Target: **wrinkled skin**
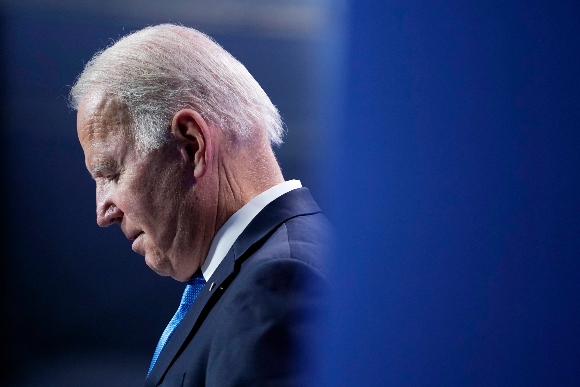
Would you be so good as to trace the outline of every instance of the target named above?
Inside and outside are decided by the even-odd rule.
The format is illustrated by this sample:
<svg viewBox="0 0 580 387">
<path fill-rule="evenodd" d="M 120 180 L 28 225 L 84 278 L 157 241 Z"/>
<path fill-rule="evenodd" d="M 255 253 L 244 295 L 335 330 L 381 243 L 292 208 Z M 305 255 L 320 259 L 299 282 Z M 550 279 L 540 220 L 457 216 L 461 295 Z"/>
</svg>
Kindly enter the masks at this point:
<svg viewBox="0 0 580 387">
<path fill-rule="evenodd" d="M 191 254 L 204 248 L 200 241 L 203 231 L 200 227 L 200 201 L 195 192 L 195 178 L 190 165 L 183 158 L 177 143 L 173 139 L 170 144 L 146 154 L 138 151 L 127 126 L 128 118 L 124 109 L 114 102 L 97 97 L 82 102 L 78 108 L 77 127 L 79 139 L 85 155 L 86 166 L 96 183 L 96 202 L 97 222 L 102 228 L 117 223 L 127 238 L 133 241 L 132 249 L 145 257 L 146 264 L 160 275 L 169 275 L 181 281 L 186 281 L 202 263 Z"/>
</svg>

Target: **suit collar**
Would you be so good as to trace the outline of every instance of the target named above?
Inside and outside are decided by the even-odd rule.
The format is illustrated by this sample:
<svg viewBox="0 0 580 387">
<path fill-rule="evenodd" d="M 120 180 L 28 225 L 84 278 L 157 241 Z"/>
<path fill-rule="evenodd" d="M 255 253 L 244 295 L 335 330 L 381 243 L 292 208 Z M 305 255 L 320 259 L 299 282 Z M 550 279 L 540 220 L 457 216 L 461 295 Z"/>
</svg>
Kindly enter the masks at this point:
<svg viewBox="0 0 580 387">
<path fill-rule="evenodd" d="M 293 217 L 317 213 L 321 211 L 307 188 L 299 188 L 291 191 L 281 196 L 270 203 L 252 220 L 236 241 L 214 273 L 204 287 L 171 337 L 166 344 L 149 376 L 146 380 L 145 386 L 156 386 L 180 352 L 182 347 L 186 341 L 190 340 L 197 331 L 212 307 L 235 276 L 237 268 L 242 261 L 248 257 L 252 251 L 251 247 L 269 235 L 281 224 Z"/>
<path fill-rule="evenodd" d="M 240 235 L 247 227 L 254 217 L 258 215 L 269 203 L 288 192 L 301 187 L 300 181 L 296 180 L 289 180 L 274 186 L 256 196 L 238 210 L 222 225 L 217 233 L 212 240 L 207 257 L 201 268 L 205 279 L 209 279 Z"/>
<path fill-rule="evenodd" d="M 234 251 L 235 260 L 239 260 L 250 247 L 262 239 L 284 222 L 292 218 L 297 216 L 321 212 L 321 211 L 307 188 L 300 188 L 289 192 L 268 204 L 250 223 L 244 231 L 238 238 L 232 247 Z"/>
</svg>

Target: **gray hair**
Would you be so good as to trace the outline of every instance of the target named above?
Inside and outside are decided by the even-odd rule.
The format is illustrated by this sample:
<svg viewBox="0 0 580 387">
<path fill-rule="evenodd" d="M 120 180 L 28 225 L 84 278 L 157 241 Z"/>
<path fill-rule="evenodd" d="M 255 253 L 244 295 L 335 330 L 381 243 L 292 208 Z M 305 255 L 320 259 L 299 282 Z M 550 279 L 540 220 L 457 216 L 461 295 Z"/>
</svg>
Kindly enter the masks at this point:
<svg viewBox="0 0 580 387">
<path fill-rule="evenodd" d="M 97 52 L 87 64 L 72 88 L 70 94 L 70 106 L 76 110 L 82 99 L 96 92 L 104 92 L 107 96 L 118 99 L 127 108 L 132 121 L 130 125 L 139 148 L 146 151 L 158 148 L 167 141 L 167 129 L 175 113 L 181 109 L 188 108 L 198 111 L 209 124 L 222 130 L 237 139 L 246 140 L 255 138 L 258 131 L 265 132 L 271 144 L 281 145 L 284 131 L 280 114 L 258 83 L 241 63 L 208 36 L 194 29 L 170 24 L 163 24 L 145 28 L 124 37 L 103 51 Z"/>
</svg>

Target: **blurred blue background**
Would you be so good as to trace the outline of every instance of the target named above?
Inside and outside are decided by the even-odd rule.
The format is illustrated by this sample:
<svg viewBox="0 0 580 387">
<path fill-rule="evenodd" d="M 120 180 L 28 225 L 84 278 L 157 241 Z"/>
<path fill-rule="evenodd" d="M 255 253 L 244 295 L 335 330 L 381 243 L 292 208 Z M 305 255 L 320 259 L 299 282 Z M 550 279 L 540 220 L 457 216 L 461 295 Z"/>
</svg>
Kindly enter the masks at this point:
<svg viewBox="0 0 580 387">
<path fill-rule="evenodd" d="M 296 0 L 89 2 L 66 0 L 4 0 L 0 9 L 1 45 L 1 100 L 2 244 L 1 278 L 4 386 L 138 386 L 143 380 L 155 343 L 177 305 L 183 285 L 150 272 L 117 229 L 99 229 L 95 224 L 93 183 L 86 172 L 75 129 L 75 114 L 66 107 L 68 88 L 94 52 L 128 32 L 158 22 L 177 22 L 206 31 L 248 67 L 281 111 L 289 131 L 284 145 L 276 151 L 287 178 L 299 178 L 311 190 L 336 226 L 338 239 L 333 276 L 335 290 L 321 362 L 325 372 L 321 386 L 447 386 L 580 385 L 580 261 L 579 179 L 580 153 L 580 6 L 570 1 L 314 1 Z"/>
</svg>

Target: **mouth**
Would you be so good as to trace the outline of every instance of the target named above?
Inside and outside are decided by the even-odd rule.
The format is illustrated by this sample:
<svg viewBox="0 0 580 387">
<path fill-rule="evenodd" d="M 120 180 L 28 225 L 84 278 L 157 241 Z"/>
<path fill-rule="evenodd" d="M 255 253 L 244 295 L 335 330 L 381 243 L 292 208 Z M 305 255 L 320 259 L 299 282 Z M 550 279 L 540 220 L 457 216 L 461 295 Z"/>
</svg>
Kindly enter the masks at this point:
<svg viewBox="0 0 580 387">
<path fill-rule="evenodd" d="M 135 241 L 137 238 L 143 234 L 142 230 L 141 232 L 133 233 L 135 234 L 129 235 L 128 234 L 127 239 L 131 241 Z"/>
</svg>

